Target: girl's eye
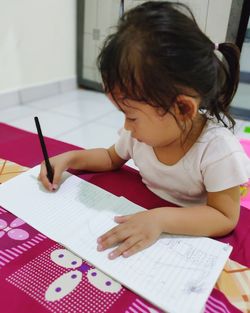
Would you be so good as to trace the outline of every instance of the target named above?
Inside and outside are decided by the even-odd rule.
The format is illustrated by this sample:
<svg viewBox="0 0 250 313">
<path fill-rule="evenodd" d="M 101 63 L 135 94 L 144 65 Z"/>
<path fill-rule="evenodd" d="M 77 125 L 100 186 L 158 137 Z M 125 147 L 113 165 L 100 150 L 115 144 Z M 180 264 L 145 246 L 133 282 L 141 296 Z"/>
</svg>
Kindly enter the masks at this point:
<svg viewBox="0 0 250 313">
<path fill-rule="evenodd" d="M 136 120 L 136 118 L 130 118 L 126 117 L 126 120 L 130 121 L 131 122 L 137 121 Z"/>
</svg>

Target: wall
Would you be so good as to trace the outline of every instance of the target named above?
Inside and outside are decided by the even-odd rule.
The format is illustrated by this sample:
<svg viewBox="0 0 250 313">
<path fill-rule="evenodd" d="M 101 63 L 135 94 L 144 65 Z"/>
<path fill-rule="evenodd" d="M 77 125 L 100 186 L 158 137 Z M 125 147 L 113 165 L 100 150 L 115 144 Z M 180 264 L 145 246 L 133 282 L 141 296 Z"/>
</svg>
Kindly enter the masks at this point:
<svg viewBox="0 0 250 313">
<path fill-rule="evenodd" d="M 0 92 L 5 92 L 11 90 L 19 89 L 32 86 L 75 77 L 76 71 L 76 0 L 0 0 Z"/>
</svg>

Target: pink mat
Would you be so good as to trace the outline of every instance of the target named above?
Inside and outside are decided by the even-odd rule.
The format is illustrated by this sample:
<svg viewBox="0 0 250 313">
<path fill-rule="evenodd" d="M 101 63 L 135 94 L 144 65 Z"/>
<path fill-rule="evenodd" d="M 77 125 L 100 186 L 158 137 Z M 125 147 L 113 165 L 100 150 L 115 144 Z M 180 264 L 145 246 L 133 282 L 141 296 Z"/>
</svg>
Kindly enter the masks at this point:
<svg viewBox="0 0 250 313">
<path fill-rule="evenodd" d="M 16 221 L 14 216 L 2 208 L 0 212 L 0 220 L 11 228 L 18 228 L 23 230 L 26 235 L 25 240 L 15 240 L 7 232 L 0 240 L 0 276 L 1 312 L 8 313 L 39 312 L 108 312 L 113 313 L 122 312 L 133 313 L 162 312 L 140 297 L 121 286 L 114 292 L 104 291 L 91 282 L 89 278 L 90 272 L 95 276 L 100 274 L 83 260 L 73 260 L 66 250 L 62 250 L 60 245 L 41 234 L 24 222 Z M 140 176 L 137 171 L 124 166 L 121 170 L 107 173 L 91 173 L 81 172 L 75 173 L 80 177 L 109 191 L 118 196 L 123 196 L 136 203 L 148 209 L 160 206 L 165 206 L 169 204 L 148 190 L 141 181 Z M 42 159 L 41 150 L 37 135 L 0 123 L 0 158 L 10 160 L 24 166 L 31 167 L 40 163 Z M 234 248 L 230 258 L 250 268 L 250 211 L 242 207 L 239 223 L 232 233 L 218 240 L 230 243 Z M 240 311 L 225 294 L 217 289 L 214 289 L 206 303 L 205 313 L 218 312 L 230 312 L 235 313 Z M 54 285 L 54 293 L 51 297 L 48 291 L 51 284 L 62 276 L 72 281 L 80 276 L 82 280 L 64 296 L 55 300 L 55 298 L 61 291 L 59 286 Z M 77 147 L 49 138 L 45 138 L 50 156 L 70 150 Z M 60 258 L 67 258 L 72 261 L 70 266 L 59 266 L 52 256 L 56 254 Z M 113 286 L 113 282 L 107 278 L 106 286 Z"/>
<path fill-rule="evenodd" d="M 249 158 L 250 158 L 250 141 L 245 139 L 241 139 L 240 142 L 242 145 L 245 151 Z M 241 201 L 241 205 L 249 209 L 250 209 L 250 190 L 248 190 L 248 194 L 244 197 L 242 197 Z"/>
</svg>

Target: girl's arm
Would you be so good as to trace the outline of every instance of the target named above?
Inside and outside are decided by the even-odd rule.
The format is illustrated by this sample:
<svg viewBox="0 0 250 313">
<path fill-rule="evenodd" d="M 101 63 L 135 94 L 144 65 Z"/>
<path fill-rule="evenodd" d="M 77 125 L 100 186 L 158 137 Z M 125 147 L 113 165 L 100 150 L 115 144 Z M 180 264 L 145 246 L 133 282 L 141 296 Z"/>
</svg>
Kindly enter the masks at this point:
<svg viewBox="0 0 250 313">
<path fill-rule="evenodd" d="M 53 190 L 57 189 L 59 184 L 60 184 L 62 173 L 69 168 L 79 170 L 84 170 L 97 172 L 100 171 L 108 171 L 117 169 L 121 167 L 126 161 L 119 157 L 115 150 L 114 145 L 107 149 L 101 148 L 86 150 L 79 150 L 71 151 L 58 155 L 49 159 L 54 172 L 53 179 L 53 184 L 50 183 L 47 177 L 47 171 L 43 161 L 41 168 L 39 178 L 44 186 L 49 190 Z"/>
<path fill-rule="evenodd" d="M 114 170 L 119 168 L 128 161 L 123 159 L 119 157 L 115 150 L 115 146 L 114 145 L 107 149 L 103 148 L 97 148 L 93 149 L 85 150 L 70 151 L 69 154 L 71 154 L 69 163 L 67 168 L 86 170 L 96 172 L 103 171 L 107 171 Z"/>
<path fill-rule="evenodd" d="M 175 208 L 171 207 L 165 208 L 157 208 L 155 213 L 158 217 L 159 221 L 164 232 L 175 234 L 179 234 L 201 236 L 211 236 L 213 237 L 226 235 L 236 227 L 239 218 L 240 208 L 240 187 L 236 186 L 219 192 L 210 192 L 207 196 L 207 205 L 184 208 Z"/>
</svg>

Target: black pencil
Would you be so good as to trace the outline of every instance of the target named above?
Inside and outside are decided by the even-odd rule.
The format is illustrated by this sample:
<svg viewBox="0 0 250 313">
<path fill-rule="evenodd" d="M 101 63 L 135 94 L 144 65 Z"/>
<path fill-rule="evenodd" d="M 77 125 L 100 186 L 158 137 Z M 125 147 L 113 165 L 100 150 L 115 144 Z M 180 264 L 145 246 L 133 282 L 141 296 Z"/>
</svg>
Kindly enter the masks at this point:
<svg viewBox="0 0 250 313">
<path fill-rule="evenodd" d="M 47 171 L 47 176 L 51 184 L 53 181 L 53 170 L 49 161 L 48 155 L 46 147 L 43 136 L 40 125 L 38 117 L 34 117 L 35 122 L 39 138 L 43 154 Z"/>
</svg>

